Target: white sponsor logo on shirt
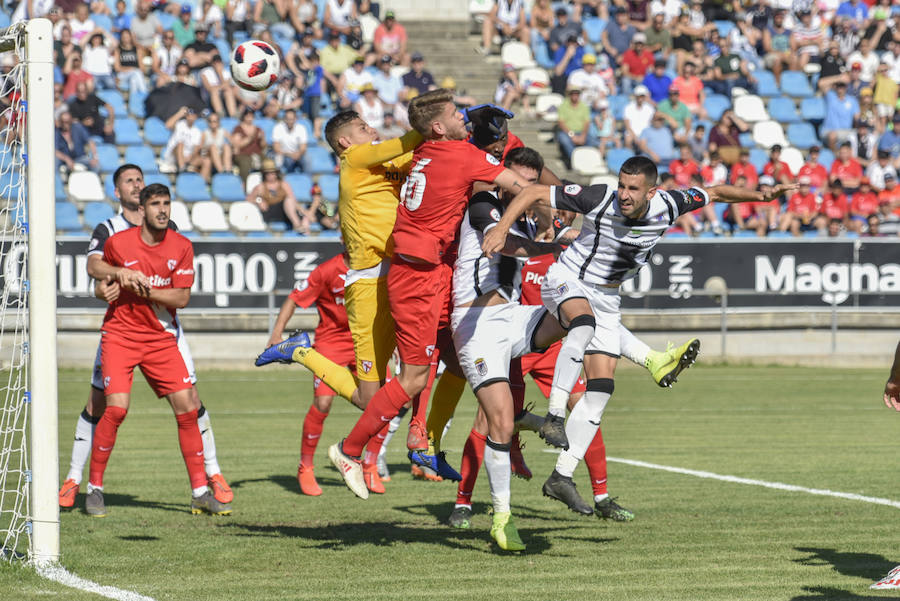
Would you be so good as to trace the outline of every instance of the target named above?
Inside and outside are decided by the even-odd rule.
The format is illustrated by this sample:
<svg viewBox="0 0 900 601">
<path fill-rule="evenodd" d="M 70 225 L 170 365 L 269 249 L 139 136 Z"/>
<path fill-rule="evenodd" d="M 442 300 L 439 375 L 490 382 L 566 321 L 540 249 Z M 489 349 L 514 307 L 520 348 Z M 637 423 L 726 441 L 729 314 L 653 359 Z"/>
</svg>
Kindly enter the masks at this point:
<svg viewBox="0 0 900 601">
<path fill-rule="evenodd" d="M 490 215 L 494 221 L 499 221 L 501 217 L 499 211 L 496 209 L 491 209 L 490 214 Z"/>
<path fill-rule="evenodd" d="M 582 190 L 581 186 L 574 184 L 569 184 L 564 187 L 564 192 L 569 195 L 577 195 Z"/>
<path fill-rule="evenodd" d="M 500 164 L 499 160 L 493 155 L 489 153 L 486 153 L 485 156 L 487 161 L 491 164 L 496 166 Z"/>
<path fill-rule="evenodd" d="M 131 260 L 133 261 L 125 261 L 124 264 L 125 267 L 129 267 L 138 263 L 140 261 L 136 260 Z"/>
</svg>

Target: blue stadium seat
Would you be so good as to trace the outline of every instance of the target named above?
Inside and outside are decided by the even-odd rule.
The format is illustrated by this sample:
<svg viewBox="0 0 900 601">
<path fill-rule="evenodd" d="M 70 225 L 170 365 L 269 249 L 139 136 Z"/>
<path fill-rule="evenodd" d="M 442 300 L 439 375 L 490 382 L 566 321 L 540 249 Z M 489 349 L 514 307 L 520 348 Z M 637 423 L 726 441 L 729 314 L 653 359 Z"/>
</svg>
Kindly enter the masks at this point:
<svg viewBox="0 0 900 601">
<path fill-rule="evenodd" d="M 754 147 L 750 149 L 749 161 L 754 167 L 758 173 L 762 172 L 764 165 L 768 162 L 769 158 L 767 152 L 760 148 Z"/>
<path fill-rule="evenodd" d="M 303 158 L 304 172 L 312 174 L 328 174 L 333 173 L 334 167 L 334 163 L 331 156 L 331 151 L 321 147 L 309 147 L 306 152 Z"/>
<path fill-rule="evenodd" d="M 81 232 L 83 228 L 79 216 L 78 209 L 73 203 L 67 202 L 57 202 L 55 206 L 56 212 L 56 230 L 64 232 Z"/>
<path fill-rule="evenodd" d="M 732 106 L 731 100 L 726 96 L 719 94 L 707 94 L 704 104 L 704 106 L 710 120 L 716 122 L 720 119 L 722 114 Z"/>
<path fill-rule="evenodd" d="M 786 134 L 788 141 L 795 147 L 802 150 L 808 150 L 811 146 L 821 144 L 816 136 L 815 130 L 811 124 L 804 122 L 800 123 L 793 123 L 789 124 Z"/>
<path fill-rule="evenodd" d="M 215 40 L 210 40 L 217 48 L 225 66 L 229 66 L 230 62 L 232 49 L 229 46 L 226 40 L 220 39 L 213 39 Z"/>
<path fill-rule="evenodd" d="M 820 233 L 816 230 L 811 230 L 803 232 L 803 237 L 806 238 L 814 238 L 819 237 Z"/>
<path fill-rule="evenodd" d="M 67 196 L 65 186 L 60 173 L 57 171 L 55 174 L 55 200 L 59 202 L 60 201 L 67 201 Z"/>
<path fill-rule="evenodd" d="M 291 173 L 285 176 L 285 180 L 291 188 L 295 196 L 296 200 L 300 203 L 308 203 L 312 200 L 311 196 L 312 180 L 307 174 Z"/>
<path fill-rule="evenodd" d="M 325 200 L 332 202 L 336 202 L 339 197 L 339 179 L 338 175 L 323 175 L 317 180 L 322 190 L 322 195 Z"/>
<path fill-rule="evenodd" d="M 146 117 L 145 105 L 144 103 L 149 93 L 134 92 L 129 95 L 128 107 L 130 114 L 137 118 L 142 119 Z"/>
<path fill-rule="evenodd" d="M 631 157 L 633 153 L 629 149 L 619 148 L 612 148 L 607 151 L 605 159 L 606 159 L 607 166 L 611 173 L 618 173 L 622 165 L 627 159 Z"/>
<path fill-rule="evenodd" d="M 172 134 L 166 127 L 164 122 L 156 116 L 151 116 L 144 121 L 144 138 L 149 145 L 156 146 L 166 146 Z"/>
<path fill-rule="evenodd" d="M 24 174 L 16 169 L 12 169 L 0 174 L 0 196 L 4 199 L 13 199 L 17 198 L 24 183 Z"/>
<path fill-rule="evenodd" d="M 212 187 L 212 198 L 221 202 L 235 202 L 245 200 L 244 188 L 239 177 L 231 173 L 217 173 L 212 178 L 211 189 Z"/>
<path fill-rule="evenodd" d="M 93 230 L 99 224 L 104 221 L 113 217 L 115 213 L 111 206 L 105 202 L 89 202 L 85 204 L 83 212 L 84 221 L 87 228 Z"/>
<path fill-rule="evenodd" d="M 773 231 L 768 233 L 767 238 L 780 238 L 784 239 L 793 238 L 793 235 L 789 232 Z"/>
<path fill-rule="evenodd" d="M 106 89 L 104 90 L 98 90 L 95 92 L 98 98 L 112 107 L 116 118 L 126 117 L 128 114 L 127 106 L 121 92 L 115 89 Z"/>
<path fill-rule="evenodd" d="M 622 120 L 625 106 L 629 103 L 629 97 L 625 95 L 619 94 L 608 98 L 609 104 L 609 108 L 615 120 Z"/>
<path fill-rule="evenodd" d="M 222 117 L 220 121 L 220 126 L 229 136 L 239 122 L 238 119 L 233 117 Z"/>
<path fill-rule="evenodd" d="M 283 232 L 287 231 L 287 224 L 282 222 L 274 222 L 272 223 L 268 223 L 267 225 L 270 231 L 275 232 Z"/>
<path fill-rule="evenodd" d="M 734 22 L 727 20 L 715 20 L 714 23 L 721 37 L 727 37 L 730 33 L 736 26 Z"/>
<path fill-rule="evenodd" d="M 254 121 L 256 126 L 260 128 L 264 132 L 266 141 L 270 144 L 272 143 L 272 133 L 275 125 L 275 121 L 269 118 L 259 118 Z"/>
<path fill-rule="evenodd" d="M 136 121 L 129 117 L 115 119 L 114 127 L 115 139 L 117 145 L 137 145 L 144 144 L 139 127 Z"/>
<path fill-rule="evenodd" d="M 187 172 L 178 175 L 176 179 L 175 190 L 175 196 L 186 202 L 192 202 L 212 200 L 205 182 L 199 174 Z"/>
<path fill-rule="evenodd" d="M 746 132 L 739 134 L 739 140 L 741 147 L 747 148 L 751 148 L 755 146 L 755 142 L 753 136 L 751 132 Z"/>
<path fill-rule="evenodd" d="M 593 44 L 597 44 L 601 42 L 602 32 L 606 29 L 607 21 L 598 17 L 590 17 L 583 19 L 582 24 L 583 31 L 592 45 Z"/>
<path fill-rule="evenodd" d="M 667 231 L 665 234 L 666 239 L 686 239 L 689 237 L 686 232 L 680 231 Z"/>
<path fill-rule="evenodd" d="M 298 115 L 297 119 L 297 123 L 303 126 L 307 131 L 308 141 L 310 145 L 314 144 L 316 140 L 314 134 L 314 129 L 313 125 L 311 121 L 305 118 Z"/>
<path fill-rule="evenodd" d="M 120 157 L 116 146 L 111 144 L 97 144 L 97 156 L 99 163 L 99 169 L 100 173 L 106 173 L 115 171 L 121 163 Z"/>
<path fill-rule="evenodd" d="M 781 94 L 774 76 L 770 71 L 764 70 L 759 70 L 752 73 L 757 80 L 757 95 L 763 97 L 776 97 L 781 95 Z"/>
<path fill-rule="evenodd" d="M 776 97 L 770 99 L 768 106 L 768 112 L 772 119 L 782 124 L 786 124 L 795 123 L 800 121 L 800 117 L 797 112 L 794 102 L 791 98 L 785 97 Z"/>
<path fill-rule="evenodd" d="M 163 31 L 171 30 L 172 27 L 177 19 L 174 15 L 161 10 L 155 11 L 162 27 Z"/>
<path fill-rule="evenodd" d="M 328 238 L 339 238 L 341 234 L 339 230 L 324 230 L 319 233 L 319 237 Z"/>
<path fill-rule="evenodd" d="M 541 42 L 537 44 L 532 48 L 534 61 L 541 67 L 549 70 L 554 68 L 555 64 L 551 57 L 546 43 L 541 40 Z"/>
<path fill-rule="evenodd" d="M 733 233 L 733 237 L 738 238 L 756 238 L 758 237 L 755 231 L 749 230 L 739 230 Z"/>
<path fill-rule="evenodd" d="M 0 28 L 4 29 L 10 26 L 10 16 L 5 12 L 0 12 Z"/>
<path fill-rule="evenodd" d="M 145 175 L 160 173 L 156 155 L 153 149 L 149 146 L 145 145 L 133 146 L 126 148 L 124 156 L 124 162 L 138 165 Z"/>
<path fill-rule="evenodd" d="M 784 71 L 781 77 L 781 86 L 783 94 L 794 98 L 806 98 L 814 96 L 813 90 L 805 73 L 798 71 Z"/>
<path fill-rule="evenodd" d="M 94 13 L 90 15 L 90 19 L 94 22 L 94 26 L 107 32 L 111 31 L 113 24 L 111 19 L 108 15 L 102 14 L 98 14 Z"/>
<path fill-rule="evenodd" d="M 242 236 L 249 238 L 270 238 L 272 237 L 271 233 L 264 231 L 252 231 L 248 232 L 242 232 Z"/>
<path fill-rule="evenodd" d="M 800 110 L 801 116 L 804 120 L 816 123 L 824 121 L 826 114 L 826 105 L 823 97 L 819 96 L 809 98 L 805 98 L 801 101 Z"/>
<path fill-rule="evenodd" d="M 824 166 L 829 171 L 835 159 L 834 153 L 829 149 L 825 147 L 821 148 L 818 160 L 818 163 Z"/>
<path fill-rule="evenodd" d="M 237 238 L 237 235 L 229 231 L 217 231 L 215 232 L 207 232 L 205 235 L 210 238 L 227 239 L 232 239 Z"/>
<path fill-rule="evenodd" d="M 113 181 L 113 173 L 109 173 L 105 175 L 103 180 L 104 186 L 104 192 L 107 198 L 113 201 L 117 201 L 115 191 L 115 187 Z M 145 185 L 148 183 L 145 178 Z"/>
</svg>

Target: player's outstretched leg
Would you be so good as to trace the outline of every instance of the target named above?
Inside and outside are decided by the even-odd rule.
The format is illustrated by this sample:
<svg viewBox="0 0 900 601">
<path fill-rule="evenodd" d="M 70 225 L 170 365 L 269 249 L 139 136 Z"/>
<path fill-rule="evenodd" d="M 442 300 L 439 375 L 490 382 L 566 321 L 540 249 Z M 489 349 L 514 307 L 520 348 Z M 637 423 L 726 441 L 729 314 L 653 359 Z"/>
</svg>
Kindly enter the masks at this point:
<svg viewBox="0 0 900 601">
<path fill-rule="evenodd" d="M 286 364 L 291 363 L 295 360 L 293 355 L 296 348 L 311 348 L 312 346 L 309 336 L 306 332 L 295 332 L 282 342 L 271 346 L 265 349 L 256 359 L 255 364 L 258 368 L 272 363 L 281 363 Z"/>
<path fill-rule="evenodd" d="M 367 499 L 369 495 L 369 491 L 366 485 L 361 460 L 348 455 L 343 452 L 341 442 L 330 446 L 328 452 L 329 458 L 344 480 L 345 483 L 352 492 L 362 499 Z"/>
<path fill-rule="evenodd" d="M 656 383 L 661 387 L 671 387 L 677 380 L 678 375 L 684 370 L 694 364 L 701 348 L 699 339 L 693 338 L 680 346 L 676 347 L 670 342 L 664 354 L 653 350 L 648 356 L 646 366 Z"/>
<path fill-rule="evenodd" d="M 387 464 L 386 455 L 388 446 L 395 432 L 398 430 L 401 422 L 409 409 L 403 407 L 398 414 L 389 423 L 389 427 L 381 446 L 376 463 L 379 476 L 383 482 L 389 482 L 391 479 L 390 472 Z"/>
</svg>

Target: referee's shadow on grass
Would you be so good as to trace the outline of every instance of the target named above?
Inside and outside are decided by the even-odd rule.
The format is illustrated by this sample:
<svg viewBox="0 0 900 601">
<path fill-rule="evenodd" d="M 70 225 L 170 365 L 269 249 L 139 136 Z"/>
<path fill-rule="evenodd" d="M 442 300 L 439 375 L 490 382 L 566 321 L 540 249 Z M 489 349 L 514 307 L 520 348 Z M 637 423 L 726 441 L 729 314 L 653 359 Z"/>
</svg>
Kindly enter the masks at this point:
<svg viewBox="0 0 900 601">
<path fill-rule="evenodd" d="M 830 564 L 840 574 L 874 581 L 879 579 L 897 565 L 898 561 L 892 561 L 880 555 L 870 553 L 842 552 L 828 548 L 804 547 L 795 547 L 796 552 L 809 553 L 808 557 L 792 560 L 803 565 L 818 566 Z"/>
</svg>

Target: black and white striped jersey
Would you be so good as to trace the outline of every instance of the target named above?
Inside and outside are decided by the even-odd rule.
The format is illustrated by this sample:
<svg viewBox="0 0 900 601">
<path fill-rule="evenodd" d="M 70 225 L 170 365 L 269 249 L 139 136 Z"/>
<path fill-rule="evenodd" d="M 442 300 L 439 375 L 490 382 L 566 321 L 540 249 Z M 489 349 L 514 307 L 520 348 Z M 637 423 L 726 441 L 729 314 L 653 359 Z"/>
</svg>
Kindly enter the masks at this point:
<svg viewBox="0 0 900 601">
<path fill-rule="evenodd" d="M 558 261 L 584 281 L 593 284 L 617 284 L 632 278 L 648 260 L 654 246 L 678 216 L 705 206 L 710 202 L 707 192 L 699 188 L 667 191 L 659 190 L 650 199 L 648 210 L 641 219 L 630 219 L 622 215 L 618 203 L 617 190 L 604 184 L 582 187 L 575 183 L 562 186 L 552 186 L 550 193 L 551 205 L 556 209 L 576 212 L 584 215 L 580 236 L 561 254 Z"/>
<path fill-rule="evenodd" d="M 102 256 L 105 243 L 109 238 L 115 234 L 133 227 L 135 227 L 139 224 L 133 224 L 126 220 L 123 214 L 119 213 L 113 217 L 102 222 L 95 227 L 92 233 L 87 252 L 87 256 L 98 254 Z M 177 231 L 178 229 L 174 222 L 170 221 L 168 228 Z"/>
<path fill-rule="evenodd" d="M 517 259 L 496 253 L 489 259 L 483 255 L 481 247 L 484 234 L 499 221 L 505 208 L 503 203 L 494 192 L 483 191 L 473 196 L 461 224 L 459 235 L 459 247 L 453 275 L 453 297 L 455 307 L 470 302 L 484 294 L 499 289 L 504 298 L 513 302 L 518 300 L 520 289 L 520 271 Z M 510 230 L 510 234 L 525 237 L 533 240 L 536 235 L 536 225 L 530 220 L 523 218 L 517 221 Z"/>
</svg>

